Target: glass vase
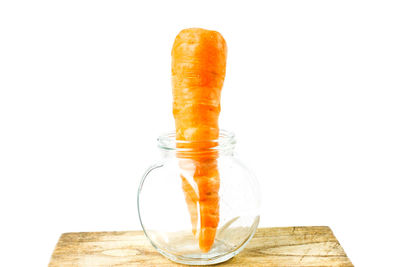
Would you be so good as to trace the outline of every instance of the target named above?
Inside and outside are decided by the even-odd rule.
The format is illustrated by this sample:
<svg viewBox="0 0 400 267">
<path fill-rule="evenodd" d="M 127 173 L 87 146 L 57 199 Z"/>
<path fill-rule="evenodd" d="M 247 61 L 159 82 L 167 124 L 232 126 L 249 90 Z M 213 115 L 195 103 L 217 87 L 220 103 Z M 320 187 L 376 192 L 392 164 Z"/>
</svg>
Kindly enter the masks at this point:
<svg viewBox="0 0 400 267">
<path fill-rule="evenodd" d="M 220 131 L 219 140 L 208 140 L 200 142 L 177 141 L 174 133 L 164 134 L 158 138 L 158 146 L 161 153 L 160 158 L 146 170 L 140 183 L 137 196 L 138 213 L 143 230 L 145 234 L 157 251 L 171 260 L 180 263 L 194 265 L 216 264 L 228 260 L 241 251 L 250 240 L 256 231 L 259 221 L 260 194 L 258 182 L 252 173 L 235 155 L 234 151 L 236 142 L 234 134 L 226 131 Z M 208 182 L 207 177 L 200 180 L 198 174 L 202 172 L 212 171 L 217 174 L 212 182 Z M 205 236 L 210 239 L 210 234 L 204 231 L 212 231 L 210 247 L 205 248 L 200 245 Z M 207 185 L 215 196 L 211 205 L 207 193 Z M 211 206 L 213 214 L 208 214 Z"/>
</svg>

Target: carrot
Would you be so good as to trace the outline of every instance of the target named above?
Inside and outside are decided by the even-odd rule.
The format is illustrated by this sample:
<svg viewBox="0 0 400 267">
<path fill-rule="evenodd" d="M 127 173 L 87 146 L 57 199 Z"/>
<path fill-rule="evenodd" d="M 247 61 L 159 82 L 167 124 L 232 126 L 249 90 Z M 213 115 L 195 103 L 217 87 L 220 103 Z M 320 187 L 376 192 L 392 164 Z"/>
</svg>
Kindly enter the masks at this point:
<svg viewBox="0 0 400 267">
<path fill-rule="evenodd" d="M 213 245 L 219 221 L 219 192 L 220 181 L 217 163 L 217 152 L 209 148 L 215 147 L 219 134 L 218 118 L 220 111 L 220 97 L 225 75 L 227 49 L 225 41 L 220 33 L 198 28 L 189 28 L 181 31 L 176 37 L 172 51 L 172 76 L 173 98 L 173 111 L 176 129 L 176 140 L 190 141 L 180 145 L 191 149 L 191 153 L 179 156 L 191 162 L 194 182 L 196 183 L 196 188 L 192 187 L 185 177 L 181 174 L 182 186 L 192 223 L 192 230 L 195 235 L 197 230 L 198 210 L 200 217 L 199 246 L 203 252 L 209 251 Z"/>
</svg>

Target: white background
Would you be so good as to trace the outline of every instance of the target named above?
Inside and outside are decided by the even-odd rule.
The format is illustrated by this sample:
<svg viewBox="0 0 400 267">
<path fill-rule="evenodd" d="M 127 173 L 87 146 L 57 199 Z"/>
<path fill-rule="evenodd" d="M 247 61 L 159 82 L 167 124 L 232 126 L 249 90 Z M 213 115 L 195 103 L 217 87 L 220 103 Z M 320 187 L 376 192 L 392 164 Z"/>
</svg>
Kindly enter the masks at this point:
<svg viewBox="0 0 400 267">
<path fill-rule="evenodd" d="M 263 194 L 261 226 L 329 225 L 356 266 L 395 266 L 398 262 L 400 230 L 399 226 L 400 132 L 400 3 L 394 1 L 84 1 L 0 1 L 0 222 L 1 266 L 46 266 L 60 233 L 74 231 L 133 230 L 140 228 L 136 210 L 136 191 L 142 174 L 158 155 L 156 139 L 159 134 L 174 129 L 170 80 L 170 53 L 174 38 L 181 29 L 194 26 L 217 30 L 223 34 L 228 44 L 228 67 L 222 98 L 221 127 L 235 132 L 238 140 L 237 153 L 258 176 Z"/>
</svg>

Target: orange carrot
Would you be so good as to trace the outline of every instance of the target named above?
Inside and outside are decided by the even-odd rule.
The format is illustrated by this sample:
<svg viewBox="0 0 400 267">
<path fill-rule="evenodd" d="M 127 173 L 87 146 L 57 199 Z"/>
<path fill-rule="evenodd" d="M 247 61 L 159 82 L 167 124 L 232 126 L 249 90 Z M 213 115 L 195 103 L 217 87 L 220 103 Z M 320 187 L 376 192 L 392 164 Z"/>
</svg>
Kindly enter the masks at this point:
<svg viewBox="0 0 400 267">
<path fill-rule="evenodd" d="M 220 97 L 225 75 L 227 48 L 224 38 L 218 32 L 195 28 L 182 30 L 175 39 L 172 51 L 173 112 L 175 120 L 177 140 L 188 141 L 184 146 L 192 150 L 192 154 L 187 154 L 186 159 L 191 161 L 194 167 L 193 179 L 197 186 L 196 191 L 182 174 L 182 185 L 192 222 L 193 231 L 196 235 L 198 215 L 197 206 L 199 209 L 200 218 L 199 247 L 204 252 L 209 251 L 213 245 L 219 221 L 219 197 L 218 193 L 220 184 L 216 152 L 209 149 L 217 144 L 211 140 L 217 140 L 219 136 L 218 118 L 220 111 Z"/>
</svg>

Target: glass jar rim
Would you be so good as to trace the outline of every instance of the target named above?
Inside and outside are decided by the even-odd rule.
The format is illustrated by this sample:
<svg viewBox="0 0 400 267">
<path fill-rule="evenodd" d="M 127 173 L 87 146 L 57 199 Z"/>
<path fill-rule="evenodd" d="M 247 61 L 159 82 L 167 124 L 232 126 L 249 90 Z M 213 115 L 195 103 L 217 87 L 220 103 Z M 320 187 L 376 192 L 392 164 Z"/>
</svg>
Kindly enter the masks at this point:
<svg viewBox="0 0 400 267">
<path fill-rule="evenodd" d="M 223 150 L 232 149 L 236 143 L 235 134 L 229 131 L 221 129 L 219 132 L 219 138 L 214 140 L 189 141 L 181 140 L 176 140 L 176 133 L 171 131 L 160 135 L 157 139 L 159 148 L 165 150 L 184 151 L 191 150 L 187 148 L 180 148 L 179 145 L 180 145 L 189 144 L 193 144 L 200 145 L 203 143 L 211 144 L 215 144 L 215 146 L 207 147 L 207 149 L 218 150 Z"/>
</svg>

